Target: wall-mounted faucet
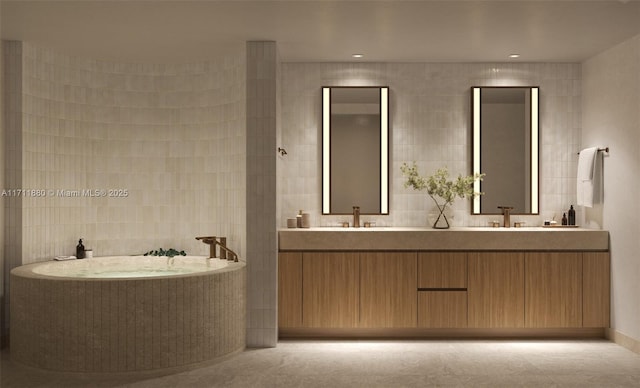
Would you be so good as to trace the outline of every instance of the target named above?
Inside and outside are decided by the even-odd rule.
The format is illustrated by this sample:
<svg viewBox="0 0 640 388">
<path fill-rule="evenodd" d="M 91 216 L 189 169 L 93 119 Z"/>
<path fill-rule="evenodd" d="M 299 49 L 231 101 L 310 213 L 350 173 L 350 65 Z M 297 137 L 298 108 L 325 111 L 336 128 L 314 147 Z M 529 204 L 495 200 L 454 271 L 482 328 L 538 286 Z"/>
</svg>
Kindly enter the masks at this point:
<svg viewBox="0 0 640 388">
<path fill-rule="evenodd" d="M 505 206 L 498 206 L 498 208 L 502 210 L 503 218 L 503 226 L 508 228 L 509 226 L 510 228 L 510 213 L 512 209 L 513 211 L 513 207 Z"/>
<path fill-rule="evenodd" d="M 358 206 L 353 206 L 353 227 L 357 227 L 356 228 L 360 227 L 360 207 Z"/>
</svg>

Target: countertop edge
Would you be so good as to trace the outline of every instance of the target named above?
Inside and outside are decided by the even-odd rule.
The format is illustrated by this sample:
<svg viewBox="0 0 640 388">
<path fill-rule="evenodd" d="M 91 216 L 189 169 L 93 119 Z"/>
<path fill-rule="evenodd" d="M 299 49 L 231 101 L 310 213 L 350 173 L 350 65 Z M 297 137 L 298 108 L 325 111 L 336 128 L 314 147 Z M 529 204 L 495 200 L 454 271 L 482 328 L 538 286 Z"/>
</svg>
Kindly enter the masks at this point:
<svg viewBox="0 0 640 388">
<path fill-rule="evenodd" d="M 383 250 L 394 251 L 501 251 L 593 251 L 600 252 L 609 250 L 609 232 L 605 230 L 584 229 L 504 228 L 494 231 L 490 228 L 474 228 L 439 230 L 429 229 L 380 229 L 361 231 L 346 230 L 342 231 L 337 228 L 316 228 L 312 229 L 286 229 L 278 231 L 279 251 L 346 251 L 350 250 L 369 251 Z"/>
</svg>

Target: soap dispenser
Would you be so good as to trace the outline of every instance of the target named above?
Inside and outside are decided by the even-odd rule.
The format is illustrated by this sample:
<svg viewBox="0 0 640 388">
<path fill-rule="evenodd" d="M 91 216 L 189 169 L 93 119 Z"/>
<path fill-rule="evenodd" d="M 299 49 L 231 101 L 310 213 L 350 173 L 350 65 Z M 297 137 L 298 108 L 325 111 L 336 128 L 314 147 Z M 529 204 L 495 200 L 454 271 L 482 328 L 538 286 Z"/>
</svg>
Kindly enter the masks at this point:
<svg viewBox="0 0 640 388">
<path fill-rule="evenodd" d="M 76 247 L 76 258 L 79 259 L 83 259 L 85 254 L 85 248 L 83 244 L 82 239 L 79 239 L 79 242 L 77 246 Z"/>
<path fill-rule="evenodd" d="M 576 225 L 575 215 L 575 211 L 573 207 L 573 205 L 571 205 L 569 210 L 568 213 L 568 225 Z"/>
</svg>

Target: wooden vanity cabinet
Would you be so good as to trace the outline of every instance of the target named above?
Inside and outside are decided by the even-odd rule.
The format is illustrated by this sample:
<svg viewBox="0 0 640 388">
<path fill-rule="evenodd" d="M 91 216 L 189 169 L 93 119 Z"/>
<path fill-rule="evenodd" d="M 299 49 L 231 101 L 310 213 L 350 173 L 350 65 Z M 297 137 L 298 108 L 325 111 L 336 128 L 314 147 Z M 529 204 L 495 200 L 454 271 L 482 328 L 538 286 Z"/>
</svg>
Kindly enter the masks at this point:
<svg viewBox="0 0 640 388">
<path fill-rule="evenodd" d="M 360 257 L 360 327 L 367 328 L 393 328 L 416 327 L 417 317 L 416 269 L 417 265 L 415 252 L 361 252 Z"/>
<path fill-rule="evenodd" d="M 373 333 L 369 329 L 404 329 L 403 333 L 427 333 L 427 329 L 491 329 L 514 329 L 535 331 L 539 329 L 578 330 L 599 329 L 609 327 L 610 269 L 609 251 L 584 252 L 578 251 L 360 251 L 327 252 L 323 251 L 280 251 L 278 261 L 278 327 L 288 333 L 321 333 L 324 328 L 329 336 L 334 329 L 352 329 L 354 333 Z"/>
<path fill-rule="evenodd" d="M 471 252 L 468 258 L 468 317 L 469 327 L 476 328 L 522 328 L 525 324 L 524 320 L 525 298 L 524 278 L 525 274 L 524 253 L 520 252 Z"/>
</svg>

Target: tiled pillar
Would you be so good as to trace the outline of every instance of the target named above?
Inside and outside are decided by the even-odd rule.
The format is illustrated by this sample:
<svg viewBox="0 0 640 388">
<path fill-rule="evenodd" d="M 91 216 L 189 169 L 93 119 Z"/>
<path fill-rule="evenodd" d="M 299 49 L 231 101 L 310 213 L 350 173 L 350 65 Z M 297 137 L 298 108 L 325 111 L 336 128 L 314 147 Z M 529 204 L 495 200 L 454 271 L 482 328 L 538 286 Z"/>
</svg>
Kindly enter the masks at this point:
<svg viewBox="0 0 640 388">
<path fill-rule="evenodd" d="M 2 181 L 2 189 L 23 189 L 21 171 L 22 163 L 22 42 L 14 41 L 2 41 L 2 71 L 3 79 L 2 114 L 3 140 L 2 151 L 4 179 Z M 9 294 L 8 280 L 11 269 L 22 264 L 22 197 L 10 195 L 2 198 L 1 204 L 4 208 L 3 225 L 3 252 L 0 256 L 2 264 L 2 302 L 0 307 L 2 314 L 0 323 L 2 336 L 4 337 L 8 326 Z"/>
<path fill-rule="evenodd" d="M 276 226 L 276 110 L 277 61 L 276 42 L 253 41 L 247 42 L 246 61 L 246 113 L 247 148 L 246 203 L 247 251 L 246 255 L 247 267 L 247 347 L 266 347 L 275 346 L 277 341 L 277 294 L 276 283 L 277 279 L 276 266 L 277 249 Z"/>
</svg>

